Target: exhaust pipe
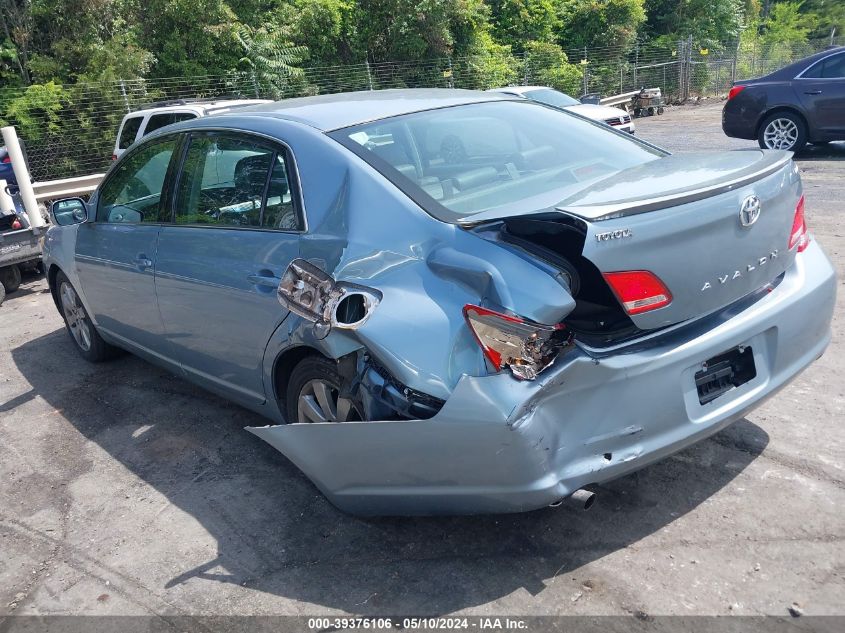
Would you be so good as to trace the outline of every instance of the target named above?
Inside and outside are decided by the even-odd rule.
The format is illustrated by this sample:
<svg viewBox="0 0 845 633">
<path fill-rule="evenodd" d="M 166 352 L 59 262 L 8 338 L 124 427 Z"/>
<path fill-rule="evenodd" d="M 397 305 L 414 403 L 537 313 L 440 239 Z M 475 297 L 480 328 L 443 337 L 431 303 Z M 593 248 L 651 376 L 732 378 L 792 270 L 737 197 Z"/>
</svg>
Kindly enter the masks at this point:
<svg viewBox="0 0 845 633">
<path fill-rule="evenodd" d="M 578 489 L 569 496 L 560 500 L 560 501 L 550 504 L 550 507 L 559 507 L 565 503 L 572 508 L 582 510 L 589 510 L 595 502 L 597 495 L 593 492 L 583 489 Z"/>
</svg>

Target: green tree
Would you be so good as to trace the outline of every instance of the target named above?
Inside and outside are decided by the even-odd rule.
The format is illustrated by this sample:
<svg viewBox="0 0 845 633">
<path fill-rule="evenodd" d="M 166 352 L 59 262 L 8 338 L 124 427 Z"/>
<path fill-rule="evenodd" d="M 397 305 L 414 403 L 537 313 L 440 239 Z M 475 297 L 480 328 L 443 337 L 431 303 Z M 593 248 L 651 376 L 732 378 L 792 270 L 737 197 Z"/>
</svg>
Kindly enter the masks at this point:
<svg viewBox="0 0 845 633">
<path fill-rule="evenodd" d="M 561 27 L 558 37 L 559 44 L 567 48 L 613 48 L 624 52 L 628 50 L 636 39 L 637 33 L 646 18 L 643 0 L 561 0 L 559 7 Z"/>
<path fill-rule="evenodd" d="M 841 0 L 804 0 L 799 11 L 804 15 L 815 21 L 815 25 L 809 35 L 810 39 L 821 38 L 829 39 L 832 33 L 842 42 L 845 37 L 845 2 Z"/>
<path fill-rule="evenodd" d="M 692 36 L 696 45 L 707 48 L 716 48 L 719 44 L 737 38 L 743 27 L 747 0 L 646 0 L 645 7 L 647 18 L 645 33 L 651 36 L 669 35 L 675 37 Z"/>
<path fill-rule="evenodd" d="M 493 34 L 498 41 L 510 46 L 516 52 L 522 52 L 528 41 L 550 42 L 554 40 L 555 36 L 561 25 L 556 5 L 555 0 L 491 0 L 489 4 L 492 10 Z"/>
<path fill-rule="evenodd" d="M 453 72 L 457 77 L 454 86 L 471 89 L 485 89 L 512 84 L 518 77 L 518 62 L 512 54 L 509 46 L 495 42 L 489 31 L 483 30 L 475 34 L 466 51 L 466 56 L 459 60 Z"/>
<path fill-rule="evenodd" d="M 264 27 L 256 28 L 240 24 L 235 36 L 243 52 L 243 56 L 239 61 L 240 66 L 251 71 L 259 82 L 268 88 L 275 98 L 281 97 L 288 87 L 290 79 L 302 77 L 303 71 L 299 66 L 309 51 L 304 46 L 295 46 L 284 40 L 279 32 Z"/>
<path fill-rule="evenodd" d="M 366 52 L 360 50 L 357 42 L 356 5 L 353 0 L 296 0 L 292 3 L 283 5 L 278 9 L 277 18 L 289 40 L 297 45 L 307 47 L 311 62 L 317 65 L 349 64 L 360 62 Z"/>
<path fill-rule="evenodd" d="M 0 120 L 0 124 L 5 125 L 10 124 L 16 126 L 19 135 L 28 140 L 36 140 L 60 130 L 62 125 L 62 111 L 69 101 L 69 95 L 63 87 L 52 82 L 41 85 L 36 84 L 30 86 L 22 93 L 8 103 L 4 113 L 4 120 Z"/>
<path fill-rule="evenodd" d="M 526 83 L 548 86 L 569 94 L 578 95 L 582 92 L 581 82 L 583 75 L 578 65 L 569 63 L 567 56 L 559 45 L 545 42 L 528 42 L 525 47 L 523 78 Z"/>
</svg>

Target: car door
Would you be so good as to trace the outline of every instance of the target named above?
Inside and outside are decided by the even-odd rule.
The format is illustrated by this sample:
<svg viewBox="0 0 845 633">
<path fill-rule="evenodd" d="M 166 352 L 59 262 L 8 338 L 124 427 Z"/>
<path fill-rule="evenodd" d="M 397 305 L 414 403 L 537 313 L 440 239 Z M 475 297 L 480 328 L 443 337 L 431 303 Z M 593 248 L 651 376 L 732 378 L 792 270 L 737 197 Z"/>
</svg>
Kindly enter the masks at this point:
<svg viewBox="0 0 845 633">
<path fill-rule="evenodd" d="M 256 136 L 215 132 L 192 132 L 174 194 L 174 222 L 163 228 L 159 240 L 156 274 L 156 289 L 167 338 L 176 358 L 190 377 L 246 405 L 264 402 L 263 357 L 267 341 L 288 314 L 276 298 L 277 283 L 290 262 L 298 256 L 300 231 L 304 228 L 298 185 L 290 176 L 293 158 L 288 148 Z"/>
<path fill-rule="evenodd" d="M 801 101 L 814 123 L 814 127 L 824 135 L 838 138 L 845 134 L 845 52 L 824 58 L 806 70 L 794 83 Z"/>
<path fill-rule="evenodd" d="M 158 356 L 163 338 L 163 328 L 157 305 L 154 283 L 155 264 L 158 236 L 165 218 L 163 214 L 166 185 L 180 139 L 177 134 L 146 143 L 134 149 L 117 164 L 100 187 L 95 199 L 96 213 L 95 220 L 79 225 L 76 242 L 75 263 L 84 296 L 99 328 L 140 351 Z"/>
</svg>

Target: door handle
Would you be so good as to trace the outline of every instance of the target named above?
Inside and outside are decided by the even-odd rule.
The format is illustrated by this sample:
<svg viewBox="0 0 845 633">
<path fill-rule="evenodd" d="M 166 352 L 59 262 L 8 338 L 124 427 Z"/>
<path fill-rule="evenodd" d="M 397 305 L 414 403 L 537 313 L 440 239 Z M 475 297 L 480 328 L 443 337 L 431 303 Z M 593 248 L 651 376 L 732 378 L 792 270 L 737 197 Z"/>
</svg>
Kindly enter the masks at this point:
<svg viewBox="0 0 845 633">
<path fill-rule="evenodd" d="M 817 95 L 822 94 L 822 91 L 820 90 L 817 90 L 813 91 L 805 91 L 804 94 L 809 95 Z"/>
<path fill-rule="evenodd" d="M 252 274 L 247 277 L 248 281 L 253 284 L 259 286 L 276 289 L 281 281 L 281 279 L 270 274 Z"/>
<path fill-rule="evenodd" d="M 135 263 L 138 268 L 142 271 L 153 266 L 153 262 L 148 258 L 142 254 L 135 258 Z"/>
</svg>

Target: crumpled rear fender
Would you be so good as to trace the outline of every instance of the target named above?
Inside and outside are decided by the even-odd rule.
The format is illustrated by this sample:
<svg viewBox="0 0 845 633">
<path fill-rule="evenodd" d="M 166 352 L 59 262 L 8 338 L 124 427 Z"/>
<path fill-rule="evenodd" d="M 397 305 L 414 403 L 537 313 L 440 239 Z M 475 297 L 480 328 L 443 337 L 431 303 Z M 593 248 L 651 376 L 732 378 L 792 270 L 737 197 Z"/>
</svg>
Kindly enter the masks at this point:
<svg viewBox="0 0 845 633">
<path fill-rule="evenodd" d="M 326 337 L 315 336 L 310 323 L 302 318 L 289 319 L 286 327 L 268 348 L 272 359 L 287 346 L 306 343 L 332 359 L 363 347 L 402 384 L 440 399 L 447 399 L 463 375 L 483 375 L 487 373 L 482 354 L 464 320 L 462 309 L 468 303 L 502 308 L 541 323 L 557 323 L 574 308 L 574 302 L 562 280 L 526 256 L 513 253 L 462 228 L 435 220 L 368 166 L 357 165 L 340 179 L 334 200 L 319 226 L 312 227 L 301 241 L 300 257 L 329 274 L 334 280 L 376 289 L 382 295 L 379 303 L 365 323 L 351 331 L 333 327 Z"/>
</svg>

